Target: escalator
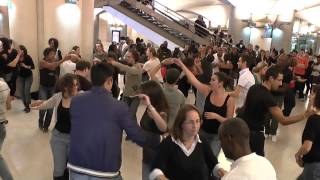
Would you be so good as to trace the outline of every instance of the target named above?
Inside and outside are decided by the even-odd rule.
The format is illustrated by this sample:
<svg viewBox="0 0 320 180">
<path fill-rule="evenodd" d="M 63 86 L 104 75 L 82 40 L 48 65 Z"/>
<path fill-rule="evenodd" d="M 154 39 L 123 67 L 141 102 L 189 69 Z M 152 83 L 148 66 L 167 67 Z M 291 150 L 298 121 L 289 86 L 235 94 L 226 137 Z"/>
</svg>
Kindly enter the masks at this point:
<svg viewBox="0 0 320 180">
<path fill-rule="evenodd" d="M 153 40 L 155 43 L 160 44 L 165 40 L 169 40 L 169 48 L 171 43 L 171 47 L 176 46 L 184 47 L 186 44 L 190 44 L 191 41 L 194 41 L 199 44 L 204 45 L 208 44 L 214 40 L 214 33 L 208 29 L 201 27 L 206 33 L 206 35 L 200 34 L 196 32 L 195 27 L 195 23 L 186 18 L 180 14 L 161 4 L 154 0 L 152 5 L 147 5 L 142 3 L 135 0 L 95 0 L 95 8 L 102 8 L 108 12 L 136 30 L 136 31 Z"/>
</svg>

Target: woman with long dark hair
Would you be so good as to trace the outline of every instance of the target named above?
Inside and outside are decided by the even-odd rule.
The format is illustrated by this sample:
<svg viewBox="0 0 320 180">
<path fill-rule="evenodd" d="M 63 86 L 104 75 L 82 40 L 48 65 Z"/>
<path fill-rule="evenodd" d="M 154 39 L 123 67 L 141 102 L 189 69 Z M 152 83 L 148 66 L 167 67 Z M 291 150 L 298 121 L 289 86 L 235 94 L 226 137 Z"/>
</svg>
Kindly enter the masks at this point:
<svg viewBox="0 0 320 180">
<path fill-rule="evenodd" d="M 161 136 L 168 131 L 167 123 L 169 111 L 169 107 L 166 98 L 160 85 L 155 81 L 146 81 L 145 83 L 141 84 L 140 91 L 143 94 L 138 95 L 139 98 L 133 100 L 131 106 L 131 110 L 134 114 L 139 125 L 144 131 L 146 136 L 148 136 L 148 147 L 143 147 L 143 155 L 142 178 L 144 180 L 148 180 L 149 175 L 151 166 L 154 160 L 158 146 L 161 140 Z"/>
</svg>

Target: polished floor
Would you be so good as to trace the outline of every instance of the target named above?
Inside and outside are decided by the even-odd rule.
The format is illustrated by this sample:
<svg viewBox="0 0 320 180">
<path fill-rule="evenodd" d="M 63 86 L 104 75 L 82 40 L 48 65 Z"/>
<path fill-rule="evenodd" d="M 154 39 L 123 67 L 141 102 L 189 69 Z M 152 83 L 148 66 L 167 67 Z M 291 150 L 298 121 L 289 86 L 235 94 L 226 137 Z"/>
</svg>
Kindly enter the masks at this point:
<svg viewBox="0 0 320 180">
<path fill-rule="evenodd" d="M 37 126 L 38 115 L 38 111 L 32 111 L 27 114 L 23 112 L 23 107 L 20 100 L 13 100 L 13 108 L 7 113 L 9 122 L 7 126 L 7 136 L 3 146 L 2 153 L 8 164 L 15 180 L 52 180 L 52 166 L 53 168 L 52 157 L 49 143 L 50 137 L 50 132 L 45 134 L 40 131 Z M 277 172 L 278 180 L 293 180 L 300 174 L 302 169 L 295 163 L 294 155 L 301 143 L 301 136 L 305 123 L 305 122 L 295 124 L 285 127 L 280 125 L 277 143 L 271 142 L 271 139 L 266 140 L 266 157 L 271 161 Z M 121 170 L 124 180 L 137 180 L 141 179 L 141 148 L 131 142 L 123 141 L 123 149 L 122 154 L 123 160 Z M 297 102 L 297 106 L 294 110 L 293 114 L 301 112 L 305 109 L 305 102 Z M 227 169 L 229 164 L 221 152 L 219 159 Z M 194 98 L 192 94 L 188 99 L 189 103 L 193 102 Z M 54 122 L 50 124 L 52 129 Z"/>
</svg>

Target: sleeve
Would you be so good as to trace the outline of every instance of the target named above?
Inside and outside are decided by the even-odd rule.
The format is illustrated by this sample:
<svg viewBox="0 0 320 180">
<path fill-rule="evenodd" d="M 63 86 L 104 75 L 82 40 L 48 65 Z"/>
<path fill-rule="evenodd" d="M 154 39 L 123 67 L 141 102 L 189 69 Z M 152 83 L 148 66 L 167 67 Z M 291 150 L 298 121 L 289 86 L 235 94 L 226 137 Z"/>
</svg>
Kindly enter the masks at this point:
<svg viewBox="0 0 320 180">
<path fill-rule="evenodd" d="M 316 136 L 316 132 L 314 128 L 315 126 L 313 122 L 314 120 L 314 116 L 311 116 L 307 121 L 306 125 L 303 132 L 303 139 L 301 140 L 305 141 L 308 140 L 313 142 L 315 140 Z M 318 120 L 317 118 L 316 120 Z"/>
<path fill-rule="evenodd" d="M 247 83 L 248 83 L 248 82 L 247 78 L 246 80 L 244 76 L 240 76 L 238 81 L 238 85 L 244 88 L 245 88 Z"/>
<path fill-rule="evenodd" d="M 30 68 L 33 69 L 35 68 L 34 63 L 32 57 L 28 55 L 28 62 L 29 60 L 28 64 L 32 67 Z"/>
<path fill-rule="evenodd" d="M 170 152 L 171 136 L 169 136 L 160 143 L 158 151 L 151 168 L 151 172 L 150 177 L 151 179 L 151 175 L 156 176 L 164 174 L 165 175 L 168 171 L 170 155 L 173 152 Z M 157 172 L 154 172 L 155 171 Z M 155 174 L 157 175 L 154 175 Z"/>
<path fill-rule="evenodd" d="M 205 138 L 201 138 L 201 139 L 203 146 L 204 153 L 205 157 L 205 160 L 211 172 L 212 172 L 217 169 L 215 168 L 218 164 L 218 160 L 217 159 L 213 153 L 210 146 L 208 142 Z"/>
<path fill-rule="evenodd" d="M 134 66 L 131 67 L 120 63 L 115 63 L 115 65 L 113 65 L 121 70 L 131 74 L 140 74 L 142 73 L 141 69 L 138 68 Z"/>
<path fill-rule="evenodd" d="M 55 94 L 50 98 L 42 103 L 39 107 L 40 110 L 47 109 L 49 109 L 54 108 L 58 100 L 60 99 L 61 102 L 61 99 L 59 97 L 61 93 L 57 93 Z"/>
<path fill-rule="evenodd" d="M 274 98 L 272 94 L 270 93 L 272 92 L 266 92 L 268 93 L 264 93 L 266 94 L 260 97 L 263 97 L 264 104 L 265 104 L 267 108 L 273 107 L 278 105 L 277 104 L 277 103 Z"/>
</svg>

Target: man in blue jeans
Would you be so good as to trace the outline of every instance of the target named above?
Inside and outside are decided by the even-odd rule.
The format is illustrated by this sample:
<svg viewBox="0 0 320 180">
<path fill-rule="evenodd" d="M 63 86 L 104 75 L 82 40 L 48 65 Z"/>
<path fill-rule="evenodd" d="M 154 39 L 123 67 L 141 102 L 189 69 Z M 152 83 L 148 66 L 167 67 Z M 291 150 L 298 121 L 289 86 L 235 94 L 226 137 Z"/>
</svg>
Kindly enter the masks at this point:
<svg viewBox="0 0 320 180">
<path fill-rule="evenodd" d="M 140 145 L 144 144 L 146 140 L 136 122 L 131 119 L 131 115 L 128 106 L 123 102 L 117 100 L 112 97 L 111 90 L 113 81 L 112 76 L 114 71 L 111 64 L 100 63 L 93 66 L 91 70 L 91 79 L 94 87 L 89 91 L 75 97 L 72 100 L 70 108 L 71 122 L 70 145 L 69 160 L 68 167 L 70 170 L 70 180 L 106 180 L 110 179 L 115 180 L 123 180 L 120 173 L 121 161 L 121 146 L 123 129 L 126 133 L 128 138 Z"/>
</svg>

